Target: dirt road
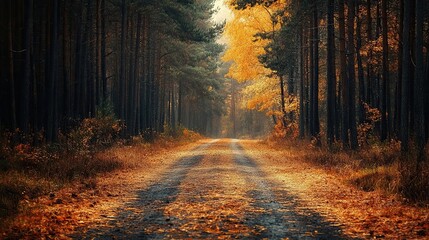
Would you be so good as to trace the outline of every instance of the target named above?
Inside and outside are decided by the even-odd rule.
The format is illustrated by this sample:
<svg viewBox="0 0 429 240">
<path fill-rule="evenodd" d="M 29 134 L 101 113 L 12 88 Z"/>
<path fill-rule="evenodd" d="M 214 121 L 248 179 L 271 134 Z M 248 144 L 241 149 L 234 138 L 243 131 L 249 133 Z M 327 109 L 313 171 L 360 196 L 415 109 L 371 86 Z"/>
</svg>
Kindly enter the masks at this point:
<svg viewBox="0 0 429 240">
<path fill-rule="evenodd" d="M 152 184 L 142 189 L 138 189 L 134 199 L 125 203 L 117 211 L 115 215 L 106 217 L 106 222 L 93 228 L 83 230 L 71 237 L 93 239 L 103 239 L 120 238 L 135 239 L 194 239 L 198 238 L 219 239 L 241 238 L 252 239 L 258 238 L 281 239 L 336 239 L 349 238 L 342 234 L 339 224 L 333 220 L 329 221 L 312 206 L 308 205 L 283 181 L 278 181 L 271 175 L 271 171 L 265 171 L 260 160 L 253 159 L 246 153 L 247 149 L 237 140 L 225 139 L 207 142 L 186 153 L 183 157 L 177 159 L 159 175 Z"/>
</svg>

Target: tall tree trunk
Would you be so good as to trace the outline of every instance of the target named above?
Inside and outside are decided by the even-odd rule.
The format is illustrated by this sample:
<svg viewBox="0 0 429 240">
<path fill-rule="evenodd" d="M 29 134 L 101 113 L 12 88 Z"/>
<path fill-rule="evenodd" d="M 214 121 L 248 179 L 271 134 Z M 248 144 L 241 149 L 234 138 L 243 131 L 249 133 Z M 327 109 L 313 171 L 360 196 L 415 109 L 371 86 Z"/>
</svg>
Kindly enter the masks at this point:
<svg viewBox="0 0 429 240">
<path fill-rule="evenodd" d="M 132 95 L 130 99 L 131 103 L 131 122 L 134 129 L 133 130 L 132 134 L 136 134 L 137 132 L 136 124 L 137 118 L 137 110 L 136 103 L 140 102 L 138 101 L 136 89 L 138 89 L 137 86 L 139 69 L 140 43 L 141 35 L 142 21 L 142 17 L 141 13 L 138 13 L 137 20 L 137 30 L 135 42 L 134 57 L 134 61 L 133 63 L 134 67 L 134 71 L 132 79 L 132 85 L 133 87 L 131 88 L 130 95 Z"/>
<path fill-rule="evenodd" d="M 235 138 L 237 137 L 236 118 L 236 97 L 235 80 L 233 79 L 231 79 L 231 113 L 232 131 L 232 137 Z M 282 103 L 284 103 L 284 98 L 283 101 Z M 283 109 L 281 110 L 284 110 L 284 106 Z M 285 117 L 284 115 L 283 118 Z"/>
<path fill-rule="evenodd" d="M 416 67 L 415 72 L 415 82 L 414 86 L 415 106 L 415 140 L 418 153 L 418 162 L 423 161 L 424 155 L 425 157 L 424 149 L 426 141 L 425 141 L 424 100 L 424 94 L 425 96 L 424 87 L 425 83 L 424 68 L 424 48 L 423 44 L 424 38 L 423 34 L 424 22 L 424 0 L 416 0 L 416 25 L 415 29 L 416 33 L 415 46 L 415 63 Z"/>
<path fill-rule="evenodd" d="M 81 107 L 82 97 L 83 93 L 81 91 L 83 83 L 83 76 L 82 72 L 83 70 L 82 65 L 83 59 L 82 34 L 83 4 L 83 0 L 80 0 L 78 10 L 77 22 L 76 39 L 75 68 L 74 81 L 75 85 L 74 89 L 74 113 L 73 117 L 82 117 L 83 113 Z"/>
<path fill-rule="evenodd" d="M 125 70 L 126 64 L 125 57 L 126 49 L 126 45 L 127 23 L 127 7 L 126 0 L 122 0 L 121 5 L 121 37 L 120 62 L 119 85 L 119 99 L 120 105 L 119 103 L 120 118 L 124 120 L 125 120 L 125 109 L 126 81 L 126 68 Z"/>
<path fill-rule="evenodd" d="M 127 73 L 128 73 L 127 86 L 125 101 L 126 101 L 125 106 L 126 106 L 125 115 L 126 115 L 125 120 L 127 127 L 127 136 L 133 136 L 134 126 L 132 118 L 132 113 L 134 106 L 133 98 L 134 96 L 133 91 L 135 83 L 134 78 L 135 70 L 134 72 L 135 67 L 134 63 L 135 59 L 135 45 L 134 47 L 135 41 L 134 35 L 135 29 L 135 23 L 133 14 L 130 14 L 128 21 L 128 37 L 127 60 L 128 64 Z"/>
<path fill-rule="evenodd" d="M 98 108 L 101 102 L 101 90 L 102 92 L 101 85 L 101 33 L 101 0 L 96 0 L 96 25 L 95 23 L 96 31 L 96 43 L 95 54 L 96 52 L 95 61 L 95 70 L 95 106 Z"/>
<path fill-rule="evenodd" d="M 183 84 L 179 79 L 178 86 L 178 105 L 177 113 L 178 115 L 177 120 L 179 127 L 183 126 L 182 118 L 183 106 Z"/>
<path fill-rule="evenodd" d="M 305 119 L 304 121 L 305 114 L 304 99 L 304 95 L 305 85 L 304 87 L 305 79 L 305 66 L 304 47 L 305 43 L 304 38 L 303 26 L 301 25 L 299 30 L 300 32 L 300 52 L 299 56 L 300 64 L 300 83 L 299 87 L 300 91 L 299 98 L 299 136 L 302 140 L 305 136 Z"/>
<path fill-rule="evenodd" d="M 373 83 L 372 82 L 373 72 L 371 64 L 367 64 L 367 81 L 366 85 L 367 89 L 366 96 L 366 100 L 365 102 L 370 105 L 374 104 L 373 103 L 372 99 L 373 95 L 372 91 L 373 93 L 372 87 Z M 366 8 L 367 14 L 367 40 L 369 44 L 373 39 L 372 34 L 372 22 L 371 5 L 371 1 L 373 0 L 367 0 L 367 4 Z M 370 49 L 368 53 L 367 61 L 368 60 L 369 62 L 372 58 L 372 50 Z"/>
<path fill-rule="evenodd" d="M 101 18 L 101 73 L 102 89 L 102 93 L 103 101 L 107 101 L 108 97 L 107 92 L 107 84 L 106 55 L 106 15 L 105 11 L 106 7 L 106 0 L 101 0 L 101 14 L 100 12 Z"/>
<path fill-rule="evenodd" d="M 313 77 L 312 81 L 313 91 L 312 101 L 313 109 L 312 115 L 313 135 L 317 140 L 317 144 L 319 145 L 321 144 L 320 139 L 320 132 L 319 109 L 319 41 L 318 20 L 319 22 L 318 14 L 317 1 L 314 1 L 313 18 L 313 32 L 314 30 L 313 37 L 314 37 L 313 46 L 314 53 L 313 58 Z"/>
<path fill-rule="evenodd" d="M 87 55 L 86 68 L 88 72 L 87 75 L 87 105 L 88 109 L 87 109 L 89 117 L 95 117 L 96 105 L 95 77 L 95 73 L 94 69 L 97 67 L 95 59 L 96 59 L 96 55 L 95 48 L 93 44 L 97 45 L 96 36 L 94 33 L 94 12 L 93 1 L 88 1 L 87 18 L 87 29 L 86 31 L 88 35 L 86 48 L 88 53 Z"/>
<path fill-rule="evenodd" d="M 310 77 L 309 78 L 307 86 L 308 86 L 309 90 L 308 106 L 309 112 L 307 117 L 308 117 L 309 132 L 311 137 L 314 137 L 315 133 L 314 126 L 314 119 L 313 121 L 314 113 L 314 85 L 313 87 L 314 81 L 314 72 L 315 74 L 314 67 L 315 69 L 314 62 L 315 64 L 314 57 L 314 43 L 315 39 L 313 27 L 314 27 L 314 19 L 312 15 L 310 18 L 309 25 L 310 23 L 309 32 L 309 62 L 308 69 Z"/>
<path fill-rule="evenodd" d="M 25 51 L 24 64 L 24 71 L 22 81 L 21 89 L 22 93 L 21 93 L 20 116 L 20 128 L 25 132 L 29 132 L 30 110 L 30 93 L 31 71 L 31 65 L 32 67 L 31 58 L 32 32 L 33 18 L 33 0 L 25 0 L 24 5 L 25 10 L 24 13 L 24 47 Z"/>
<path fill-rule="evenodd" d="M 328 0 L 327 7 L 327 62 L 327 141 L 330 148 L 335 139 L 335 132 L 336 110 L 336 91 L 335 52 L 335 39 L 334 16 L 334 0 Z"/>
<path fill-rule="evenodd" d="M 416 0 L 409 0 L 410 4 L 409 33 L 409 55 L 410 59 L 409 66 L 409 94 L 409 133 L 414 135 L 415 131 L 414 120 L 416 111 L 415 107 L 416 107 L 414 95 L 414 91 L 415 79 L 414 80 L 415 72 L 415 38 L 416 28 L 415 30 L 416 10 Z"/>
<path fill-rule="evenodd" d="M 171 126 L 174 132 L 176 133 L 177 129 L 176 116 L 176 101 L 175 82 L 172 82 L 171 91 L 172 91 L 171 96 Z"/>
<path fill-rule="evenodd" d="M 349 92 L 348 96 L 349 100 L 348 99 L 349 107 L 349 119 L 350 135 L 350 139 L 351 149 L 357 149 L 358 147 L 357 133 L 356 118 L 356 102 L 355 100 L 356 96 L 356 92 L 355 55 L 355 42 L 354 44 L 355 37 L 354 32 L 355 26 L 354 28 L 355 16 L 355 0 L 348 0 L 348 45 L 347 43 L 348 48 L 347 53 L 348 51 L 348 66 Z"/>
<path fill-rule="evenodd" d="M 63 50 L 62 54 L 63 54 L 62 62 L 63 66 L 63 107 L 63 113 L 66 119 L 70 117 L 72 113 L 71 104 L 72 97 L 71 92 L 71 86 L 70 82 L 71 78 L 71 35 L 72 37 L 71 31 L 71 27 L 69 22 L 70 16 L 68 10 L 71 6 L 69 2 L 64 2 L 64 5 L 62 6 L 63 26 L 62 48 Z"/>
<path fill-rule="evenodd" d="M 362 57 L 360 52 L 362 47 L 362 25 L 361 20 L 358 16 L 357 20 L 356 33 L 356 54 L 358 69 L 358 82 L 359 86 L 358 101 L 358 120 L 359 124 L 362 124 L 365 120 L 365 110 L 364 106 L 365 100 L 365 80 L 363 64 Z M 359 13 L 359 1 L 356 8 L 356 12 Z"/>
<path fill-rule="evenodd" d="M 10 120 L 12 129 L 15 130 L 17 125 L 16 114 L 16 106 L 15 85 L 14 66 L 13 41 L 13 37 L 12 16 L 13 15 L 12 8 L 12 1 L 14 0 L 9 0 L 8 3 L 9 3 L 8 36 L 8 41 L 9 47 L 8 45 L 9 67 L 9 78 L 10 110 L 11 118 Z"/>
<path fill-rule="evenodd" d="M 286 115 L 287 115 L 285 107 L 285 101 L 284 84 L 284 79 L 282 75 L 280 73 L 279 75 L 280 89 L 281 99 L 281 103 L 282 119 L 282 123 L 285 128 L 286 124 Z"/>
<path fill-rule="evenodd" d="M 295 95 L 296 97 L 295 86 L 295 78 L 298 74 L 297 73 L 297 69 L 294 62 L 294 64 L 289 67 L 289 75 L 287 83 L 287 93 L 289 97 L 288 101 L 290 105 L 292 101 L 296 100 Z M 291 122 L 295 122 L 295 113 L 294 111 L 290 111 L 289 115 L 288 113 L 289 121 Z"/>
<path fill-rule="evenodd" d="M 402 66 L 401 103 L 401 126 L 400 130 L 401 136 L 401 148 L 403 152 L 407 152 L 409 149 L 409 117 L 410 85 L 409 87 L 410 81 L 409 79 L 410 75 L 410 67 L 409 69 L 410 61 L 410 40 L 409 38 L 410 34 L 409 30 L 410 26 L 410 7 L 411 3 L 408 1 L 404 1 L 404 15 L 403 22 L 402 45 L 403 50 L 402 55 Z"/>
<path fill-rule="evenodd" d="M 389 58 L 388 52 L 389 48 L 388 41 L 388 36 L 387 13 L 387 0 L 382 0 L 382 30 L 383 44 L 382 42 L 383 48 L 383 58 L 382 62 L 383 70 L 382 89 L 381 106 L 381 127 L 380 140 L 384 142 L 387 138 L 389 126 L 390 121 L 388 121 L 388 116 L 390 116 L 389 91 L 389 71 L 388 56 Z"/>
<path fill-rule="evenodd" d="M 395 118 L 394 120 L 395 134 L 400 140 L 401 136 L 401 131 L 400 133 L 401 125 L 401 112 L 402 96 L 401 98 L 402 90 L 402 69 L 403 63 L 402 65 L 403 53 L 403 45 L 401 40 L 403 39 L 403 31 L 404 9 L 404 0 L 400 0 L 399 28 L 399 37 L 400 41 L 398 41 L 398 72 L 395 93 L 396 94 L 395 101 Z"/>
<path fill-rule="evenodd" d="M 57 71 L 58 41 L 58 19 L 59 15 L 58 13 L 59 5 L 58 1 L 54 0 L 52 8 L 52 22 L 51 37 L 50 35 L 51 40 L 50 42 L 51 46 L 49 60 L 49 71 L 48 94 L 48 111 L 47 134 L 47 140 L 51 141 L 55 140 L 56 136 L 57 124 L 57 91 L 56 92 L 57 84 Z"/>
<path fill-rule="evenodd" d="M 349 117 L 349 86 L 347 78 L 347 65 L 345 36 L 345 4 L 344 0 L 339 0 L 339 16 L 338 20 L 339 22 L 339 32 L 340 66 L 340 78 L 342 90 L 342 141 L 345 148 L 350 148 L 349 137 L 349 122 L 350 124 Z"/>
</svg>

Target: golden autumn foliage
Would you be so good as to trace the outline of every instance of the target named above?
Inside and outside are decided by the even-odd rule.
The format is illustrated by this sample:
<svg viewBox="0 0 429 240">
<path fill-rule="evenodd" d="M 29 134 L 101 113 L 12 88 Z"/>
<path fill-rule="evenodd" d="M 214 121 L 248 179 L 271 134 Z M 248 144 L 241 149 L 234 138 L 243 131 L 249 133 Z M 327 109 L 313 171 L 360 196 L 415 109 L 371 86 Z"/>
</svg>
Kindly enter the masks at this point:
<svg viewBox="0 0 429 240">
<path fill-rule="evenodd" d="M 269 14 L 261 14 L 261 12 L 265 10 L 260 6 L 258 6 L 244 10 L 236 10 L 231 6 L 234 16 L 230 21 L 226 23 L 224 34 L 227 36 L 228 44 L 228 49 L 222 59 L 224 62 L 232 61 L 233 63 L 227 75 L 227 77 L 233 78 L 240 82 L 256 79 L 262 76 L 270 73 L 270 70 L 264 67 L 258 60 L 258 56 L 265 53 L 264 47 L 268 42 L 268 40 L 260 40 L 255 38 L 256 33 L 272 31 L 272 25 Z"/>
<path fill-rule="evenodd" d="M 271 20 L 271 13 L 276 9 L 274 5 L 269 9 L 259 5 L 243 10 L 237 10 L 227 1 L 234 16 L 231 20 L 226 23 L 224 35 L 225 34 L 228 44 L 228 48 L 222 59 L 225 62 L 233 62 L 226 76 L 241 82 L 247 81 L 249 84 L 242 90 L 243 98 L 243 106 L 248 109 L 261 111 L 265 111 L 271 114 L 273 113 L 273 108 L 278 105 L 279 101 L 278 78 L 269 76 L 273 73 L 270 69 L 264 67 L 257 57 L 265 53 L 264 47 L 268 44 L 270 40 L 257 38 L 256 34 L 261 33 L 268 33 L 279 28 L 279 24 L 273 24 Z"/>
<path fill-rule="evenodd" d="M 262 77 L 259 79 L 251 82 L 251 84 L 243 89 L 242 91 L 244 103 L 243 105 L 248 109 L 262 111 L 269 111 L 280 101 L 279 97 L 277 84 L 278 80 L 273 78 Z"/>
</svg>

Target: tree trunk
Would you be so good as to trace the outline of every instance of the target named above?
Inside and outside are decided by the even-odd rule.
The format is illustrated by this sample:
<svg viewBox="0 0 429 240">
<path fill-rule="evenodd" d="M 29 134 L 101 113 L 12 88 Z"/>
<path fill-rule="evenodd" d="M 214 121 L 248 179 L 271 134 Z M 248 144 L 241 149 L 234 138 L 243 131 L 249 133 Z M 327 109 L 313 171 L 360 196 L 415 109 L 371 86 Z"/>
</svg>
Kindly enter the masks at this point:
<svg viewBox="0 0 429 240">
<path fill-rule="evenodd" d="M 315 35 L 314 37 L 314 32 L 313 28 L 315 24 L 314 25 L 314 20 L 313 16 L 310 17 L 309 38 L 309 63 L 308 67 L 310 76 L 308 82 L 309 80 L 309 84 L 306 85 L 309 87 L 309 93 L 308 104 L 309 114 L 308 112 L 309 132 L 311 137 L 314 137 L 315 133 L 314 126 L 314 119 L 313 121 L 314 113 L 314 85 L 313 87 L 314 81 L 314 72 L 315 74 L 314 67 L 315 69 L 314 62 L 315 64 L 314 57 L 314 45 L 315 47 L 314 41 Z"/>
<path fill-rule="evenodd" d="M 94 33 L 94 16 L 93 1 L 88 1 L 87 16 L 87 29 L 86 31 L 88 35 L 86 48 L 88 53 L 87 55 L 86 68 L 88 72 L 87 75 L 87 110 L 88 114 L 87 116 L 91 117 L 95 117 L 96 106 L 95 105 L 96 101 L 95 80 L 95 73 L 94 69 L 98 66 L 95 63 L 96 55 L 95 48 L 93 44 L 97 45 L 96 37 Z"/>
<path fill-rule="evenodd" d="M 358 120 L 359 124 L 360 124 L 364 123 L 365 119 L 365 110 L 364 106 L 365 100 L 365 80 L 363 64 L 362 57 L 360 51 L 362 47 L 362 27 L 361 18 L 360 20 L 358 16 L 356 30 L 356 53 L 358 69 L 358 81 L 359 85 L 358 102 Z M 359 6 L 360 4 L 358 3 L 356 8 L 357 14 L 359 11 Z"/>
<path fill-rule="evenodd" d="M 57 91 L 56 92 L 57 84 L 57 62 L 58 50 L 57 48 L 58 44 L 57 40 L 58 32 L 58 11 L 59 5 L 58 7 L 59 1 L 54 0 L 52 8 L 52 19 L 51 39 L 50 43 L 51 45 L 49 61 L 49 71 L 48 94 L 48 112 L 47 133 L 47 137 L 48 141 L 52 141 L 56 139 L 57 121 L 57 99 L 56 95 Z"/>
<path fill-rule="evenodd" d="M 102 91 L 102 97 L 104 102 L 106 102 L 108 98 L 107 92 L 107 88 L 106 57 L 106 16 L 105 12 L 106 6 L 106 0 L 101 0 L 101 14 L 100 12 L 101 18 L 101 71 Z"/>
<path fill-rule="evenodd" d="M 96 52 L 95 61 L 96 70 L 95 73 L 95 106 L 98 107 L 100 106 L 102 95 L 101 90 L 102 92 L 101 85 L 101 0 L 96 0 L 96 35 L 95 40 L 96 38 L 96 43 L 95 54 Z"/>
<path fill-rule="evenodd" d="M 335 38 L 334 15 L 334 0 L 328 0 L 327 7 L 327 62 L 327 138 L 328 146 L 331 147 L 335 139 L 336 99 L 336 91 L 335 54 Z"/>
<path fill-rule="evenodd" d="M 125 121 L 125 110 L 126 81 L 126 68 L 125 70 L 126 64 L 125 56 L 126 50 L 126 45 L 127 23 L 127 7 L 126 0 L 122 0 L 121 5 L 121 37 L 120 62 L 119 85 L 119 103 L 120 118 Z"/>
<path fill-rule="evenodd" d="M 383 70 L 382 89 L 381 106 L 381 115 L 382 113 L 381 121 L 381 125 L 380 140 L 384 142 L 387 138 L 390 120 L 389 122 L 387 117 L 391 115 L 389 110 L 390 106 L 389 101 L 389 76 L 388 51 L 389 47 L 388 42 L 388 36 L 387 13 L 387 0 L 382 0 L 382 30 L 383 44 L 382 42 L 383 48 L 383 58 L 382 62 Z"/>
<path fill-rule="evenodd" d="M 20 116 L 20 127 L 24 133 L 29 131 L 30 109 L 30 93 L 31 71 L 31 65 L 32 67 L 31 58 L 32 32 L 33 16 L 33 0 L 25 0 L 24 5 L 25 10 L 24 17 L 24 47 L 25 51 L 24 64 L 24 71 L 22 81 L 21 89 L 22 93 L 21 93 Z"/>
<path fill-rule="evenodd" d="M 340 66 L 340 78 L 342 90 L 342 141 L 345 148 L 350 148 L 349 137 L 349 105 L 348 100 L 349 102 L 349 86 L 347 78 L 347 65 L 345 36 L 345 4 L 344 0 L 339 0 L 339 19 L 338 17 L 339 25 L 339 34 Z"/>
<path fill-rule="evenodd" d="M 304 44 L 304 36 L 303 27 L 301 24 L 300 29 L 300 52 L 299 56 L 300 64 L 300 83 L 299 87 L 300 91 L 299 98 L 299 136 L 302 140 L 305 136 L 305 122 L 304 118 L 305 113 L 304 102 L 304 91 L 305 75 L 305 71 Z"/>
<path fill-rule="evenodd" d="M 10 108 L 11 118 L 10 120 L 12 129 L 15 130 L 17 125 L 16 116 L 16 106 L 15 85 L 14 66 L 13 41 L 13 37 L 12 16 L 13 12 L 12 11 L 12 1 L 14 0 L 9 0 L 9 5 L 8 34 L 8 41 L 9 47 L 8 45 L 9 67 L 9 80 L 10 104 Z"/>
<path fill-rule="evenodd" d="M 424 48 L 423 44 L 424 40 L 423 32 L 424 24 L 424 0 L 416 0 L 416 25 L 415 29 L 416 33 L 415 46 L 415 66 L 416 64 L 415 75 L 414 93 L 415 103 L 415 140 L 418 153 L 418 160 L 419 162 L 423 161 L 425 155 L 424 151 L 425 145 L 425 141 L 424 100 L 424 94 L 425 96 L 424 87 L 425 78 L 424 75 Z"/>
<path fill-rule="evenodd" d="M 285 101 L 284 84 L 284 79 L 282 75 L 280 73 L 279 78 L 280 86 L 281 102 L 282 120 L 283 127 L 286 127 L 286 116 Z"/>
<path fill-rule="evenodd" d="M 314 37 L 313 46 L 314 53 L 313 58 L 313 72 L 314 70 L 312 82 L 313 89 L 312 94 L 313 92 L 312 100 L 313 110 L 312 115 L 313 135 L 317 140 L 317 145 L 321 145 L 320 138 L 320 132 L 319 109 L 319 41 L 318 20 L 319 22 L 318 14 L 317 1 L 314 1 L 313 18 L 313 32 L 314 30 L 313 37 Z"/>
<path fill-rule="evenodd" d="M 410 34 L 409 30 L 410 24 L 410 7 L 411 3 L 408 1 L 404 1 L 404 15 L 403 22 L 402 45 L 402 66 L 401 103 L 401 126 L 400 130 L 401 138 L 401 148 L 403 152 L 408 152 L 409 148 L 409 115 L 410 85 L 409 87 L 410 81 L 409 79 L 410 75 L 410 67 L 409 69 L 410 61 L 410 40 L 409 38 Z"/>
<path fill-rule="evenodd" d="M 235 80 L 233 79 L 231 79 L 231 113 L 232 131 L 232 137 L 235 138 L 237 137 L 236 118 L 236 99 Z M 284 104 L 284 99 L 282 99 L 282 103 Z M 283 109 L 281 110 L 284 110 L 284 106 Z M 284 115 L 283 117 L 285 117 Z M 281 77 L 280 78 L 281 80 Z"/>
<path fill-rule="evenodd" d="M 77 20 L 76 41 L 75 69 L 74 80 L 75 85 L 74 89 L 74 113 L 73 117 L 81 117 L 83 113 L 81 107 L 82 95 L 83 95 L 81 91 L 83 83 L 82 76 L 83 76 L 82 71 L 83 52 L 82 41 L 82 32 L 83 4 L 83 0 L 81 0 L 79 4 Z"/>
<path fill-rule="evenodd" d="M 402 72 L 403 46 L 402 41 L 398 41 L 398 71 L 396 87 L 395 92 L 396 95 L 395 100 L 395 113 L 394 120 L 395 134 L 400 140 L 401 136 L 401 131 L 400 133 L 401 125 L 401 112 L 402 96 L 401 98 L 402 90 Z M 400 4 L 399 25 L 399 39 L 402 40 L 403 38 L 403 31 L 404 9 L 404 0 L 400 0 Z"/>
<path fill-rule="evenodd" d="M 131 102 L 130 115 L 131 123 L 133 127 L 133 131 L 131 132 L 133 135 L 137 133 L 136 125 L 137 117 L 137 112 L 136 103 L 138 102 L 136 89 L 138 89 L 137 87 L 139 68 L 139 63 L 140 41 L 141 36 L 142 20 L 142 16 L 140 12 L 137 17 L 137 30 L 135 42 L 134 57 L 133 66 L 134 64 L 134 72 L 132 78 L 132 88 L 130 88 L 130 96 L 131 94 L 130 101 Z"/>
<path fill-rule="evenodd" d="M 373 83 L 372 82 L 373 72 L 371 64 L 367 64 L 367 79 L 366 88 L 367 86 L 366 93 L 366 100 L 365 102 L 370 105 L 373 105 L 372 98 L 373 97 L 372 90 L 373 92 L 372 87 Z M 368 43 L 373 40 L 372 33 L 372 22 L 371 5 L 371 1 L 373 0 L 367 0 L 367 8 L 366 6 L 367 14 L 367 39 Z M 368 61 L 372 59 L 372 51 L 370 48 L 369 50 L 367 59 Z"/>
<path fill-rule="evenodd" d="M 355 64 L 355 48 L 354 39 L 355 39 L 354 35 L 355 7 L 355 0 L 348 0 L 348 45 L 347 43 L 348 48 L 347 52 L 348 54 L 348 68 L 349 92 L 348 96 L 349 100 L 348 99 L 349 107 L 349 119 L 350 137 L 350 141 L 351 149 L 357 149 L 358 147 L 357 133 L 356 120 L 356 103 L 355 99 L 356 95 Z"/>
</svg>

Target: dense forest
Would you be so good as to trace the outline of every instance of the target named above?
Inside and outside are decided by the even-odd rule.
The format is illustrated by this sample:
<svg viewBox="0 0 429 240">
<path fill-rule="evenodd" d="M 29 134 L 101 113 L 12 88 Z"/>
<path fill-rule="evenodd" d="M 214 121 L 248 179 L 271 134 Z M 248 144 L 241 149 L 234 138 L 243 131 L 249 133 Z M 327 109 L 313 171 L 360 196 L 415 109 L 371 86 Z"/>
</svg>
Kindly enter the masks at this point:
<svg viewBox="0 0 429 240">
<path fill-rule="evenodd" d="M 17 129 L 24 133 L 41 132 L 50 141 L 83 119 L 109 113 L 114 114 L 125 127 L 121 134 L 128 136 L 142 134 L 150 138 L 154 132 L 164 132 L 182 126 L 210 135 L 223 133 L 228 136 L 253 135 L 250 127 L 257 132 L 269 125 L 264 117 L 250 110 L 259 110 L 272 117 L 279 135 L 289 134 L 302 138 L 309 137 L 319 145 L 325 143 L 331 148 L 339 143 L 342 149 L 356 149 L 375 140 L 382 142 L 399 140 L 403 151 L 417 150 L 421 157 L 429 135 L 429 74 L 428 33 L 429 7 L 422 1 L 359 1 L 355 0 L 331 1 L 236 0 L 227 2 L 234 14 L 233 20 L 217 25 L 211 19 L 214 12 L 213 1 L 134 1 L 130 0 L 54 1 L 11 0 L 4 3 L 0 20 L 1 33 L 1 105 L 0 124 L 3 129 Z M 217 40 L 223 29 L 227 37 L 226 52 Z M 218 62 L 221 54 L 226 66 Z"/>
<path fill-rule="evenodd" d="M 218 56 L 222 49 L 215 41 L 222 29 L 211 21 L 213 10 L 213 1 L 164 0 L 160 1 L 108 0 L 86 1 L 80 0 L 66 1 L 48 0 L 44 1 L 24 0 L 2 1 L 0 20 L 1 33 L 0 37 L 1 93 L 0 124 L 3 129 L 17 129 L 23 133 L 41 133 L 50 141 L 55 140 L 60 132 L 65 132 L 85 118 L 92 118 L 102 114 L 114 114 L 124 124 L 123 136 L 130 136 L 143 133 L 147 138 L 151 138 L 154 132 L 175 129 L 180 125 L 208 135 L 220 131 L 212 123 L 218 120 L 223 112 L 223 77 L 218 74 Z"/>
<path fill-rule="evenodd" d="M 304 1 L 239 0 L 229 1 L 235 18 L 227 23 L 225 32 L 229 36 L 230 45 L 223 59 L 234 62 L 229 71 L 228 76 L 246 84 L 243 94 L 250 99 L 247 103 L 248 108 L 262 110 L 273 116 L 274 121 L 287 133 L 294 133 L 301 138 L 309 137 L 318 144 L 326 143 L 331 148 L 339 145 L 344 149 L 357 149 L 372 142 L 388 142 L 395 139 L 400 141 L 403 152 L 417 150 L 421 155 L 429 137 L 429 64 L 427 50 L 429 42 L 429 6 L 423 1 L 388 1 L 358 0 L 322 1 L 314 0 Z"/>
<path fill-rule="evenodd" d="M 134 230 L 137 237 L 174 238 L 287 238 L 291 237 L 354 238 L 423 238 L 429 235 L 429 13 L 429 4 L 423 0 L 3 0 L 0 4 L 0 235 L 14 239 L 57 238 L 76 231 L 83 236 L 82 228 L 105 231 L 99 235 L 124 237 Z M 333 233 L 331 226 L 339 236 L 323 237 L 319 233 Z"/>
</svg>

